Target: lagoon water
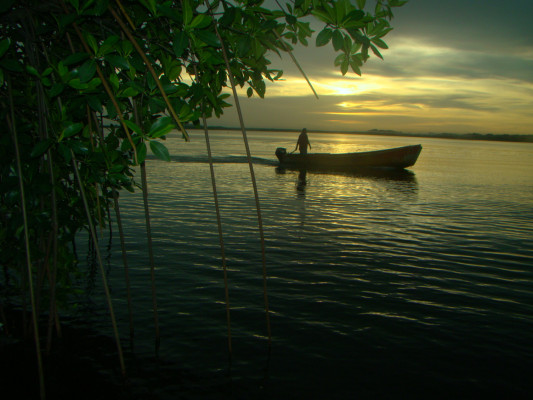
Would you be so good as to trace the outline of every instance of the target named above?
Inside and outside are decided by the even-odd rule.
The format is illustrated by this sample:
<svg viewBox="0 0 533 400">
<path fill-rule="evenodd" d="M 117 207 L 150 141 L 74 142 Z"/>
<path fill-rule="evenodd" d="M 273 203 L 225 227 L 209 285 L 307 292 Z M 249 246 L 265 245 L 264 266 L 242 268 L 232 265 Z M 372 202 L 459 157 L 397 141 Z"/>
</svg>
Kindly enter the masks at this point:
<svg viewBox="0 0 533 400">
<path fill-rule="evenodd" d="M 132 376 L 132 389 L 148 398 L 234 399 L 474 398 L 498 395 L 524 397 L 533 390 L 530 378 L 533 364 L 533 144 L 382 136 L 309 133 L 314 152 L 342 152 L 372 150 L 420 143 L 424 147 L 417 163 L 405 173 L 388 176 L 307 173 L 305 185 L 299 183 L 298 171 L 276 169 L 274 152 L 277 146 L 293 150 L 298 133 L 276 132 L 248 132 L 264 224 L 272 345 L 269 353 L 264 308 L 261 251 L 253 192 L 240 131 L 211 131 L 211 139 L 228 270 L 233 356 L 229 367 L 222 263 L 210 175 L 203 132 L 191 131 L 192 142 L 186 143 L 176 134 L 166 139 L 173 158 L 169 163 L 150 158 L 147 162 L 161 340 L 160 363 L 154 362 L 154 330 L 149 265 L 141 194 L 120 194 L 133 294 L 136 368 L 143 371 Z M 124 346 L 129 350 L 127 308 L 118 234 L 115 226 L 109 262 L 109 278 Z M 111 332 L 104 301 L 92 309 L 91 317 L 103 333 Z M 99 280 L 95 280 L 94 301 L 99 303 Z"/>
</svg>

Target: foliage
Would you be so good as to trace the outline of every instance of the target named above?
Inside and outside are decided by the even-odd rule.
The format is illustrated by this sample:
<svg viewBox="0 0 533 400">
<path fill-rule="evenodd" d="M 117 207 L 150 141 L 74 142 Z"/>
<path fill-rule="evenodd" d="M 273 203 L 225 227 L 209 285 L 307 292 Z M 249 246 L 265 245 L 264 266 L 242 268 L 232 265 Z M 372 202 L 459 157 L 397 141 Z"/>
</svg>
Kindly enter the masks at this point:
<svg viewBox="0 0 533 400">
<path fill-rule="evenodd" d="M 52 284 L 52 276 L 60 287 L 67 287 L 75 262 L 73 246 L 76 234 L 88 226 L 73 168 L 78 168 L 89 201 L 94 225 L 105 227 L 113 190 L 134 190 L 134 166 L 144 162 L 149 149 L 158 158 L 169 161 L 169 153 L 163 142 L 169 132 L 177 128 L 188 139 L 183 123 L 197 124 L 204 113 L 206 117 L 220 116 L 227 106 L 228 72 L 232 73 L 238 86 L 247 88 L 248 95 L 265 96 L 265 80 L 276 81 L 283 73 L 271 67 L 268 55 L 286 53 L 296 44 L 306 45 L 312 34 L 309 17 L 316 17 L 324 26 L 315 39 L 317 47 L 330 44 L 340 53 L 335 62 L 344 75 L 350 67 L 356 74 L 369 56 L 369 49 L 380 58 L 380 49 L 388 48 L 382 39 L 390 30 L 391 9 L 406 2 L 397 0 L 378 0 L 372 13 L 365 10 L 365 0 L 297 0 L 275 9 L 265 8 L 262 0 L 115 0 L 12 0 L 3 2 L 0 11 L 0 114 L 5 127 L 0 136 L 0 262 L 6 275 L 22 282 L 26 252 L 22 239 L 24 232 L 14 142 L 19 145 L 34 271 L 40 287 Z M 224 60 L 224 51 L 229 59 L 229 72 Z M 54 264 L 58 266 L 57 276 L 52 273 Z"/>
</svg>

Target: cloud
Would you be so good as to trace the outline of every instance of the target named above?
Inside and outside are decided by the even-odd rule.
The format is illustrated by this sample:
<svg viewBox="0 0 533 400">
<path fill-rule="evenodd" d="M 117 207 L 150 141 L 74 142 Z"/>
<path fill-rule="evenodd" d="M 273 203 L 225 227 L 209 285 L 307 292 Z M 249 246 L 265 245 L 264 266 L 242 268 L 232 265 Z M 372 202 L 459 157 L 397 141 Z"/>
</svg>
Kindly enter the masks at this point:
<svg viewBox="0 0 533 400">
<path fill-rule="evenodd" d="M 532 133 L 533 117 L 530 109 L 533 102 L 533 34 L 529 19 L 533 12 L 533 0 L 511 0 L 504 3 L 494 0 L 477 1 L 451 0 L 446 1 L 410 0 L 407 5 L 396 10 L 396 17 L 391 23 L 395 29 L 385 38 L 390 48 L 382 52 L 385 61 L 372 57 L 362 69 L 362 78 L 350 72 L 344 78 L 333 63 L 336 54 L 330 46 L 316 48 L 312 44 L 307 48 L 296 48 L 294 52 L 321 98 L 317 102 L 308 85 L 287 56 L 282 61 L 275 55 L 271 55 L 272 67 L 284 69 L 283 82 L 267 85 L 267 99 L 247 99 L 244 94 L 242 102 L 250 126 L 299 129 L 304 124 L 312 129 L 347 130 L 389 129 L 411 132 L 434 131 L 496 133 Z"/>
</svg>

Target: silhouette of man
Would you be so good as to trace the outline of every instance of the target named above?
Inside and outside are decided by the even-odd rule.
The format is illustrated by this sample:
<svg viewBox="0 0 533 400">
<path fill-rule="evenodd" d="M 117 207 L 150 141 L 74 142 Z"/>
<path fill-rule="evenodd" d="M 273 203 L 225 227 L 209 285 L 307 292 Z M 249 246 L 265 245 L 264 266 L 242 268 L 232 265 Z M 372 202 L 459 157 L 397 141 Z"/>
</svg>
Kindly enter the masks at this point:
<svg viewBox="0 0 533 400">
<path fill-rule="evenodd" d="M 300 153 L 300 154 L 304 154 L 303 155 L 307 154 L 307 147 L 308 145 L 311 150 L 311 146 L 307 133 L 307 129 L 303 128 L 298 138 L 295 150 L 293 152 L 297 150 L 299 147 Z"/>
</svg>

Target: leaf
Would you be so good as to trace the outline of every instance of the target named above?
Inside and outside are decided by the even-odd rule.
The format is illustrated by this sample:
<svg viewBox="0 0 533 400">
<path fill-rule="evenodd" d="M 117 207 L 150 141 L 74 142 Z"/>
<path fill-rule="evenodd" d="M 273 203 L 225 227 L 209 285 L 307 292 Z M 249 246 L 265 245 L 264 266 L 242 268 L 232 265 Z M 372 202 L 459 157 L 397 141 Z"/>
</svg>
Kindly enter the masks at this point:
<svg viewBox="0 0 533 400">
<path fill-rule="evenodd" d="M 341 69 L 342 75 L 345 75 L 347 73 L 349 66 L 349 61 L 348 57 L 345 57 L 341 64 Z"/>
<path fill-rule="evenodd" d="M 190 25 L 191 28 L 200 29 L 206 28 L 206 27 L 210 25 L 212 21 L 210 17 L 208 15 L 204 14 L 199 14 L 195 16 Z"/>
<path fill-rule="evenodd" d="M 313 15 L 319 19 L 326 23 L 333 24 L 334 24 L 334 22 L 327 13 L 320 10 L 312 10 L 311 13 Z"/>
<path fill-rule="evenodd" d="M 72 54 L 65 58 L 62 62 L 64 66 L 68 66 L 73 64 L 77 64 L 89 58 L 89 54 L 83 52 L 81 53 L 76 53 Z"/>
<path fill-rule="evenodd" d="M 94 36 L 89 33 L 85 32 L 84 34 L 86 42 L 93 51 L 93 54 L 97 54 L 98 52 L 98 47 L 97 42 Z"/>
<path fill-rule="evenodd" d="M 371 41 L 377 46 L 383 49 L 388 49 L 388 47 L 386 43 L 382 40 L 378 38 L 373 38 Z"/>
<path fill-rule="evenodd" d="M 140 127 L 132 121 L 130 120 L 124 120 L 125 125 L 133 131 L 141 136 L 143 135 Z"/>
<path fill-rule="evenodd" d="M 161 117 L 156 120 L 152 125 L 149 132 L 149 136 L 153 138 L 157 138 L 165 135 L 175 128 L 174 122 L 173 122 L 172 118 L 165 116 L 166 117 Z"/>
<path fill-rule="evenodd" d="M 185 26 L 188 27 L 192 19 L 192 10 L 191 5 L 189 0 L 183 0 L 182 3 L 182 11 L 184 23 Z"/>
<path fill-rule="evenodd" d="M 362 61 L 355 55 L 356 56 L 352 56 L 350 60 L 350 65 L 352 69 L 357 75 L 361 76 L 361 72 L 360 67 L 362 65 Z"/>
<path fill-rule="evenodd" d="M 170 157 L 169 152 L 165 145 L 158 141 L 150 141 L 150 146 L 151 150 L 156 157 L 164 161 L 170 161 Z"/>
<path fill-rule="evenodd" d="M 332 36 L 332 40 L 334 49 L 337 51 L 343 48 L 344 43 L 344 39 L 342 33 L 338 30 L 334 30 Z"/>
<path fill-rule="evenodd" d="M 82 83 L 79 78 L 74 78 L 68 82 L 69 86 L 70 86 L 75 89 L 79 90 L 83 90 L 88 88 L 88 84 L 86 83 Z"/>
<path fill-rule="evenodd" d="M 374 54 L 380 58 L 381 59 L 383 59 L 383 57 L 377 48 L 377 47 L 371 44 L 371 46 L 370 46 Z"/>
<path fill-rule="evenodd" d="M 285 16 L 285 21 L 286 19 L 287 24 L 292 25 L 296 24 L 297 22 L 297 18 L 294 16 L 289 14 Z"/>
<path fill-rule="evenodd" d="M 119 79 L 116 73 L 112 73 L 109 78 L 109 81 L 113 87 L 113 88 L 115 91 L 118 90 L 120 83 L 119 84 Z"/>
<path fill-rule="evenodd" d="M 39 73 L 36 68 L 30 65 L 26 65 L 26 71 L 32 75 L 37 76 L 35 77 L 40 77 Z"/>
<path fill-rule="evenodd" d="M 226 10 L 225 9 L 223 16 L 218 20 L 219 24 L 226 27 L 232 25 L 235 19 L 237 13 L 236 12 L 236 8 L 229 5 L 228 6 Z"/>
<path fill-rule="evenodd" d="M 194 35 L 199 39 L 208 45 L 212 46 L 217 48 L 221 46 L 220 42 L 218 38 L 214 32 L 207 30 L 200 30 L 194 32 Z"/>
<path fill-rule="evenodd" d="M 63 83 L 54 83 L 52 87 L 49 92 L 49 96 L 52 98 L 60 94 L 63 90 L 65 86 Z"/>
<path fill-rule="evenodd" d="M 67 138 L 72 136 L 78 133 L 83 129 L 84 125 L 81 123 L 73 123 L 64 129 L 62 133 L 62 138 Z"/>
<path fill-rule="evenodd" d="M 317 36 L 316 41 L 316 46 L 318 47 L 323 46 L 328 44 L 331 39 L 333 34 L 332 30 L 328 28 L 324 28 Z"/>
<path fill-rule="evenodd" d="M 250 51 L 252 43 L 252 41 L 250 37 L 246 35 L 244 36 L 239 36 L 238 38 L 237 47 L 238 53 L 241 57 L 245 57 Z"/>
<path fill-rule="evenodd" d="M 87 60 L 78 70 L 78 76 L 81 82 L 84 83 L 90 81 L 93 77 L 96 72 L 96 66 L 94 61 L 92 60 Z"/>
<path fill-rule="evenodd" d="M 344 61 L 345 57 L 346 57 L 344 53 L 342 53 L 338 55 L 334 61 L 334 65 L 336 66 L 340 66 L 343 61 Z"/>
<path fill-rule="evenodd" d="M 129 68 L 129 64 L 127 60 L 123 57 L 119 55 L 115 54 L 109 54 L 105 56 L 105 60 L 109 62 L 113 67 L 121 69 L 125 69 L 128 70 Z"/>
<path fill-rule="evenodd" d="M 147 153 L 147 148 L 145 142 L 140 142 L 136 147 L 137 153 L 137 157 L 139 164 L 145 161 Z"/>
<path fill-rule="evenodd" d="M 102 44 L 99 49 L 98 55 L 100 56 L 104 56 L 109 53 L 116 50 L 115 44 L 121 39 L 116 35 L 113 35 L 107 38 L 106 38 Z"/>
<path fill-rule="evenodd" d="M 182 56 L 184 51 L 188 46 L 188 38 L 185 32 L 181 31 L 178 31 L 174 37 L 174 38 L 172 46 L 173 46 L 174 53 L 178 58 Z"/>
<path fill-rule="evenodd" d="M 127 87 L 122 91 L 118 94 L 118 97 L 134 97 L 138 95 L 139 93 L 139 91 L 135 88 L 130 86 L 128 87 Z"/>
<path fill-rule="evenodd" d="M 25 69 L 24 68 L 17 60 L 13 59 L 4 59 L 0 61 L 0 67 L 8 70 L 14 72 L 21 72 Z"/>
<path fill-rule="evenodd" d="M 0 57 L 2 57 L 5 53 L 9 47 L 10 45 L 10 40 L 11 39 L 7 38 L 1 41 L 0 42 Z"/>
<path fill-rule="evenodd" d="M 103 112 L 103 109 L 102 104 L 100 100 L 97 96 L 91 96 L 87 98 L 87 101 L 90 107 L 94 110 L 101 113 Z"/>
<path fill-rule="evenodd" d="M 34 158 L 35 157 L 39 157 L 46 152 L 53 142 L 53 140 L 51 139 L 45 139 L 34 146 L 31 152 L 30 157 Z"/>
</svg>

